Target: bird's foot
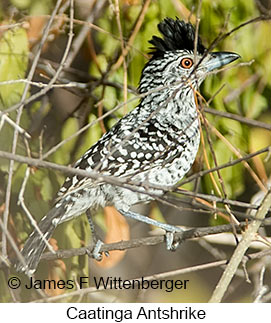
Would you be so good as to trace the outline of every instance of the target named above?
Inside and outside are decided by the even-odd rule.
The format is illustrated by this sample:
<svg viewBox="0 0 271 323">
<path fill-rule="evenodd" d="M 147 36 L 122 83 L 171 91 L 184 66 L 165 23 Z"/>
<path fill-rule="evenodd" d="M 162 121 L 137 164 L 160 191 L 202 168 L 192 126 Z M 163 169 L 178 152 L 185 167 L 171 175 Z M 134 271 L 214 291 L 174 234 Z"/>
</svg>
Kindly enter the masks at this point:
<svg viewBox="0 0 271 323">
<path fill-rule="evenodd" d="M 121 214 L 125 216 L 133 219 L 138 221 L 153 225 L 162 229 L 166 231 L 166 242 L 167 250 L 171 250 L 172 251 L 176 250 L 179 244 L 181 239 L 178 240 L 180 241 L 174 241 L 174 233 L 181 232 L 184 230 L 179 227 L 172 225 L 160 222 L 145 216 L 129 211 L 118 210 Z"/>
<path fill-rule="evenodd" d="M 100 239 L 99 238 L 96 232 L 94 223 L 93 222 L 91 215 L 90 210 L 87 210 L 86 213 L 87 217 L 90 227 L 92 235 L 92 243 L 95 244 L 94 248 L 90 251 L 91 250 L 87 250 L 87 254 L 91 257 L 98 261 L 101 261 L 103 257 L 102 252 L 100 251 L 103 244 L 104 244 L 102 240 Z M 106 251 L 103 253 L 107 256 L 110 254 Z"/>
<path fill-rule="evenodd" d="M 167 250 L 174 251 L 177 249 L 180 244 L 181 240 L 181 238 L 177 238 L 179 239 L 174 241 L 174 233 L 176 232 L 168 232 L 170 231 L 166 232 L 166 244 Z M 180 232 L 182 231 L 177 231 Z"/>
<path fill-rule="evenodd" d="M 92 256 L 95 260 L 100 261 L 102 260 L 103 256 L 101 251 L 100 251 L 103 244 L 104 244 L 100 239 L 98 240 L 97 240 L 95 245 L 92 251 Z"/>
<path fill-rule="evenodd" d="M 93 258 L 97 261 L 101 261 L 103 258 L 103 252 L 107 258 L 109 256 L 109 252 L 107 251 L 101 251 L 101 249 L 104 244 L 100 239 L 98 239 L 95 244 L 94 248 L 91 249 L 93 250 L 87 249 L 87 252 L 86 252 L 89 257 Z"/>
</svg>

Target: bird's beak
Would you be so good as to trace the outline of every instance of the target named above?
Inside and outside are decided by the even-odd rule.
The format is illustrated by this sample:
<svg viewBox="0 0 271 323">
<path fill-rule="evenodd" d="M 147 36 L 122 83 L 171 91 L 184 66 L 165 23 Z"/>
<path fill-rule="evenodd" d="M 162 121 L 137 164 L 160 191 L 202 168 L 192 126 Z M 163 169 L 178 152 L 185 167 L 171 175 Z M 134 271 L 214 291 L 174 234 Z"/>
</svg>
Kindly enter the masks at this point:
<svg viewBox="0 0 271 323">
<path fill-rule="evenodd" d="M 221 67 L 230 63 L 241 57 L 240 55 L 232 52 L 211 52 L 210 54 L 211 58 L 209 60 L 206 64 L 206 65 L 208 72 Z"/>
</svg>

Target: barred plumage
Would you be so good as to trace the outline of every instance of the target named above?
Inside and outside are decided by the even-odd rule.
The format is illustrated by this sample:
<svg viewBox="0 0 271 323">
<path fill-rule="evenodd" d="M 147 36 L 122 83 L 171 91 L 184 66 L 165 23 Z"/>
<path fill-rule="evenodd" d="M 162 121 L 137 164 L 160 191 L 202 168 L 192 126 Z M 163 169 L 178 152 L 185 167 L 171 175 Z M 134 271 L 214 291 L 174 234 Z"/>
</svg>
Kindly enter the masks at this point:
<svg viewBox="0 0 271 323">
<path fill-rule="evenodd" d="M 102 174 L 125 178 L 151 185 L 162 185 L 169 188 L 180 180 L 189 170 L 196 157 L 200 140 L 198 115 L 194 98 L 194 93 L 209 72 L 214 69 L 229 63 L 239 57 L 239 55 L 227 52 L 215 53 L 207 53 L 199 38 L 197 42 L 197 57 L 198 67 L 194 61 L 194 52 L 195 34 L 193 26 L 177 19 L 167 18 L 157 26 L 164 38 L 153 37 L 150 43 L 155 46 L 152 50 L 152 57 L 143 69 L 138 92 L 146 94 L 135 109 L 124 117 L 79 159 L 73 167 L 86 170 L 94 170 Z M 146 202 L 152 199 L 146 192 L 146 185 L 140 186 L 137 192 L 104 183 L 97 184 L 91 179 L 78 176 L 72 176 L 67 178 L 60 190 L 54 208 L 39 222 L 39 229 L 45 236 L 46 241 L 50 238 L 56 226 L 85 212 L 109 205 L 114 205 L 122 214 L 127 215 L 131 206 L 140 202 Z M 38 232 L 34 231 L 28 239 L 22 251 L 26 264 L 17 264 L 17 269 L 31 274 L 35 271 L 42 253 L 46 245 Z M 148 193 L 163 194 L 162 190 L 149 188 Z"/>
</svg>

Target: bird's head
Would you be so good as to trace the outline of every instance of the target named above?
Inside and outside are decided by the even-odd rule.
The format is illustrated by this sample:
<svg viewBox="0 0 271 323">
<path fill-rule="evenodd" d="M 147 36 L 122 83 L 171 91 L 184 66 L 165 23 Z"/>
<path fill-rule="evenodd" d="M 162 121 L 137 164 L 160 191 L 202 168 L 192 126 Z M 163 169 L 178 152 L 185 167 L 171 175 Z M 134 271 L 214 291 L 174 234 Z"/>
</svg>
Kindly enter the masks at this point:
<svg viewBox="0 0 271 323">
<path fill-rule="evenodd" d="M 139 90 L 141 94 L 158 87 L 172 85 L 174 88 L 182 86 L 184 83 L 192 88 L 198 88 L 202 82 L 210 72 L 227 64 L 239 58 L 238 54 L 230 52 L 208 52 L 202 43 L 200 37 L 195 43 L 195 29 L 191 24 L 177 19 L 166 18 L 162 22 L 158 24 L 158 28 L 163 37 L 153 36 L 150 42 L 154 47 L 152 49 L 152 57 L 143 70 Z M 197 45 L 196 56 L 193 49 Z"/>
</svg>

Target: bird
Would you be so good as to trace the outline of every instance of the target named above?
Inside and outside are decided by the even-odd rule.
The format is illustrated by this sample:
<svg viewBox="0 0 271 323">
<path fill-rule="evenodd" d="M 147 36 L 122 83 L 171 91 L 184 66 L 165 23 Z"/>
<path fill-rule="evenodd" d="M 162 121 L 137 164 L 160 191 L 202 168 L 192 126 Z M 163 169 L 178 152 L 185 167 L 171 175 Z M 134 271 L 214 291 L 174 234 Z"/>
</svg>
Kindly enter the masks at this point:
<svg viewBox="0 0 271 323">
<path fill-rule="evenodd" d="M 131 211 L 131 207 L 139 203 L 146 203 L 164 194 L 165 189 L 169 189 L 180 181 L 190 169 L 195 160 L 200 142 L 200 124 L 198 112 L 195 100 L 195 92 L 210 72 L 238 59 L 241 55 L 231 52 L 211 52 L 206 49 L 192 24 L 179 19 L 166 17 L 157 25 L 161 36 L 153 36 L 149 42 L 152 46 L 150 50 L 150 58 L 143 68 L 138 88 L 140 102 L 134 109 L 123 117 L 92 146 L 86 151 L 73 167 L 77 169 L 96 172 L 103 176 L 112 176 L 117 179 L 139 183 L 133 190 L 104 181 L 96 181 L 92 178 L 76 175 L 68 176 L 59 191 L 53 207 L 38 223 L 38 230 L 34 229 L 28 238 L 21 252 L 23 260 L 18 261 L 15 267 L 17 271 L 32 275 L 36 270 L 43 252 L 56 227 L 63 222 L 73 219 L 86 212 L 90 215 L 98 209 L 108 206 L 113 206 L 123 215 L 144 222 L 154 224 L 164 229 L 167 233 L 167 249 L 174 249 L 172 236 L 176 232 L 181 232 L 180 228 L 169 224 L 164 224 Z"/>
</svg>

